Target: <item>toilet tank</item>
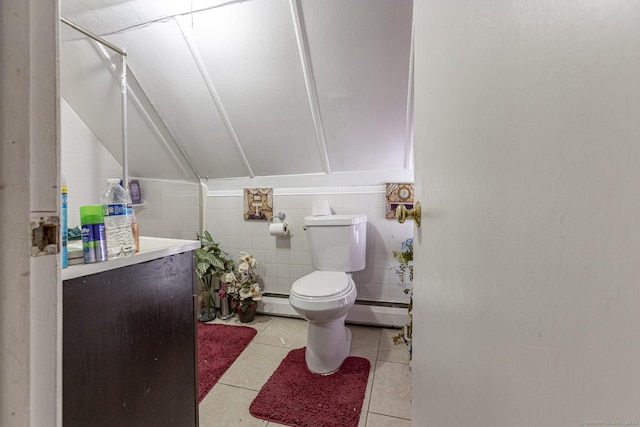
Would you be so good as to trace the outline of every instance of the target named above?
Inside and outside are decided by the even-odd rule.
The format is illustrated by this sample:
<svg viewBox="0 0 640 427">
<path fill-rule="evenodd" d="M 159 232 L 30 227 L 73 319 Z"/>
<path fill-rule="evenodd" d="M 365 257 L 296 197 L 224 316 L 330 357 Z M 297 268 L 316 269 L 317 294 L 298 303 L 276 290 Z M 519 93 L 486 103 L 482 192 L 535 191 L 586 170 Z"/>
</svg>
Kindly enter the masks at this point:
<svg viewBox="0 0 640 427">
<path fill-rule="evenodd" d="M 367 218 L 363 215 L 329 215 L 327 216 L 308 216 L 304 218 L 304 223 L 307 234 L 312 263 L 315 270 L 326 271 L 337 271 L 352 272 L 364 269 L 366 264 L 366 228 Z"/>
</svg>

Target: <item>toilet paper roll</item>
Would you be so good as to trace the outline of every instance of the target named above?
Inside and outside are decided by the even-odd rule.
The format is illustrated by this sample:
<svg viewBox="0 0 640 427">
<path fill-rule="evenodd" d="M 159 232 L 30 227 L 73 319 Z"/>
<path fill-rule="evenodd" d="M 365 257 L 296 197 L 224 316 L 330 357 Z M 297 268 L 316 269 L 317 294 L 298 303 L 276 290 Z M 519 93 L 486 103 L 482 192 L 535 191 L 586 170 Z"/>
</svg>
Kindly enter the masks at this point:
<svg viewBox="0 0 640 427">
<path fill-rule="evenodd" d="M 312 201 L 312 212 L 313 216 L 322 216 L 331 215 L 331 211 L 328 200 L 314 200 L 316 201 Z"/>
<path fill-rule="evenodd" d="M 269 231 L 270 235 L 275 236 L 287 236 L 289 235 L 289 231 L 288 224 L 286 223 L 273 223 L 269 225 Z"/>
</svg>

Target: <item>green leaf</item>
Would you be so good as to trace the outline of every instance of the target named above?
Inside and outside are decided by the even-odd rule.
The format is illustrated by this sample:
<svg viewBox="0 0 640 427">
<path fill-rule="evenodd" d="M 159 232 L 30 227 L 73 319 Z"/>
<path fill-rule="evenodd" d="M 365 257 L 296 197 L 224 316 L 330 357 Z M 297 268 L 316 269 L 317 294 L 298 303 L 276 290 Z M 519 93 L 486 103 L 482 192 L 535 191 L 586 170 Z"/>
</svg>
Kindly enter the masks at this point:
<svg viewBox="0 0 640 427">
<path fill-rule="evenodd" d="M 219 243 L 214 242 L 212 237 L 209 231 L 204 231 L 203 235 L 196 234 L 201 243 L 201 247 L 195 250 L 196 272 L 198 277 L 211 279 L 213 277 L 220 277 L 224 272 L 233 268 L 233 261 L 227 258 L 228 254 L 224 251 L 220 249 Z"/>
<path fill-rule="evenodd" d="M 213 264 L 215 259 L 216 259 L 215 255 L 205 250 L 200 250 L 197 254 L 199 257 L 201 262 L 202 262 L 206 261 L 209 265 Z"/>
<path fill-rule="evenodd" d="M 224 270 L 224 262 L 222 261 L 218 258 L 212 257 L 211 262 L 212 265 L 218 269 L 223 270 Z"/>
<path fill-rule="evenodd" d="M 208 268 L 210 264 L 203 262 L 198 262 L 196 265 L 196 272 L 198 277 L 202 279 L 207 273 Z"/>
</svg>

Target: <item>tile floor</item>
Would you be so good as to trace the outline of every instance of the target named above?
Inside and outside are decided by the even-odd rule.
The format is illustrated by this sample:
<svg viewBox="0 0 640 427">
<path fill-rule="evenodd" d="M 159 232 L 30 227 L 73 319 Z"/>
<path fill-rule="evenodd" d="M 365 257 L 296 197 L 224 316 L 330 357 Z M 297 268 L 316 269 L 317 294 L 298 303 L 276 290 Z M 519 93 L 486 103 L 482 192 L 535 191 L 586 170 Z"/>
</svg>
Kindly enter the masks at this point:
<svg viewBox="0 0 640 427">
<path fill-rule="evenodd" d="M 249 406 L 261 388 L 291 349 L 305 347 L 307 331 L 307 322 L 299 319 L 258 315 L 253 322 L 241 325 L 254 327 L 258 332 L 253 340 L 200 404 L 200 427 L 266 426 L 271 427 L 282 426 L 280 424 L 255 418 L 249 414 Z M 359 427 L 411 427 L 411 376 L 408 363 L 408 355 L 405 344 L 394 345 L 392 338 L 397 332 L 393 329 L 356 325 L 348 325 L 352 332 L 352 342 L 351 355 L 368 358 L 371 366 Z M 213 323 L 240 324 L 236 316 L 226 322 L 216 319 Z"/>
</svg>

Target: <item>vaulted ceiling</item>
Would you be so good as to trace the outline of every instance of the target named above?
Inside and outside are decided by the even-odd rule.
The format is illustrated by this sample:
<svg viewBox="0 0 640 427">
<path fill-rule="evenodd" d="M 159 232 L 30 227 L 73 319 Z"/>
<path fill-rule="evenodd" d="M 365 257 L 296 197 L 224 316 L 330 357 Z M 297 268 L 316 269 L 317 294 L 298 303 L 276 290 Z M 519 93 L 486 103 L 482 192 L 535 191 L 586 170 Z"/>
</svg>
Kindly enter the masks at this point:
<svg viewBox="0 0 640 427">
<path fill-rule="evenodd" d="M 61 16 L 126 51 L 128 93 L 127 112 L 129 174 L 133 176 L 183 180 L 399 169 L 412 169 L 412 0 L 249 0 L 245 1 L 199 0 L 61 0 Z M 61 23 L 61 94 L 117 160 L 122 161 L 121 56 Z"/>
</svg>

